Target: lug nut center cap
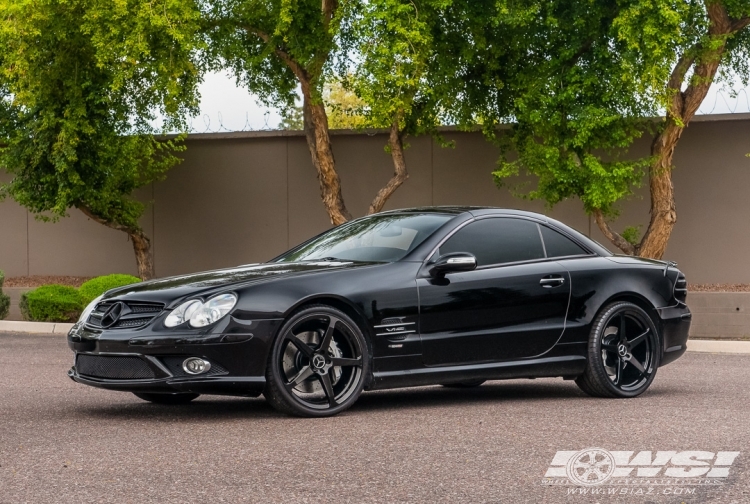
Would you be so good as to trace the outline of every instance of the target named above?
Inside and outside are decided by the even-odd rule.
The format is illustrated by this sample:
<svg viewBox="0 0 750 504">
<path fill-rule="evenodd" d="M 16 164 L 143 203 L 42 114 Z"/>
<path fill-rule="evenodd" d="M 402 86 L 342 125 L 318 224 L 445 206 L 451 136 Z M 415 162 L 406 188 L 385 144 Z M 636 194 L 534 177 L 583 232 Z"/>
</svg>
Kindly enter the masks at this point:
<svg viewBox="0 0 750 504">
<path fill-rule="evenodd" d="M 314 369 L 319 370 L 321 370 L 325 368 L 326 362 L 325 358 L 323 355 L 319 354 L 315 354 L 312 358 L 311 363 Z"/>
<path fill-rule="evenodd" d="M 621 357 L 625 357 L 628 353 L 628 350 L 626 346 L 627 345 L 621 344 L 618 347 L 618 353 Z"/>
</svg>

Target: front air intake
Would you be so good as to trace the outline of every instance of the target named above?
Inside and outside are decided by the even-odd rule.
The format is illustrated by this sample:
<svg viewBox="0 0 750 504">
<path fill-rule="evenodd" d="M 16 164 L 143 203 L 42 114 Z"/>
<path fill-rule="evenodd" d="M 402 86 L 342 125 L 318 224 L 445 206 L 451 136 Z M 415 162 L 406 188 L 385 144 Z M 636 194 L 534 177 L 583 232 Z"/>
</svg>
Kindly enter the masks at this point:
<svg viewBox="0 0 750 504">
<path fill-rule="evenodd" d="M 78 354 L 76 362 L 76 369 L 80 375 L 89 376 L 97 378 L 116 379 L 152 379 L 156 377 L 154 372 L 148 364 L 142 359 L 136 356 L 103 356 L 83 354 Z"/>
</svg>

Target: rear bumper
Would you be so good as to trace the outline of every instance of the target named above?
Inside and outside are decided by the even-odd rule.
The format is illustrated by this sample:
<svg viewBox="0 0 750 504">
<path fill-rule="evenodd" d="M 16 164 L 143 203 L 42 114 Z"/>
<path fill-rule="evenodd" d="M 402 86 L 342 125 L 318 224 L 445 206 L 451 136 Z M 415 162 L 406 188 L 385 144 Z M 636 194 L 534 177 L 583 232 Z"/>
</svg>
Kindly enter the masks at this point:
<svg viewBox="0 0 750 504">
<path fill-rule="evenodd" d="M 660 366 L 664 366 L 674 361 L 684 354 L 687 349 L 687 344 L 692 315 L 689 309 L 683 305 L 658 310 L 661 321 L 661 332 L 663 340 L 663 351 Z"/>
</svg>

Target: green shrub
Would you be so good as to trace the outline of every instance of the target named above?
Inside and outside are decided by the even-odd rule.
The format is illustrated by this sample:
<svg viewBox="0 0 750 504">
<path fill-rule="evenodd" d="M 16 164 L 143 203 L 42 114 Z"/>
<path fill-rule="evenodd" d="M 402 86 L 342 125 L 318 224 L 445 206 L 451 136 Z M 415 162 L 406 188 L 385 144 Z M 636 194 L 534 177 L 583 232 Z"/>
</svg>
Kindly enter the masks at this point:
<svg viewBox="0 0 750 504">
<path fill-rule="evenodd" d="M 4 272 L 0 269 L 0 321 L 7 317 L 9 311 L 10 301 L 9 296 L 4 294 L 2 290 L 3 285 L 4 281 Z"/>
<path fill-rule="evenodd" d="M 98 297 L 111 289 L 140 282 L 139 278 L 130 275 L 120 274 L 109 275 L 97 277 L 86 282 L 78 289 L 85 306 Z"/>
<path fill-rule="evenodd" d="M 43 286 L 23 294 L 19 304 L 24 320 L 44 322 L 76 322 L 84 307 L 83 301 L 77 289 L 73 287 L 52 284 Z"/>
</svg>

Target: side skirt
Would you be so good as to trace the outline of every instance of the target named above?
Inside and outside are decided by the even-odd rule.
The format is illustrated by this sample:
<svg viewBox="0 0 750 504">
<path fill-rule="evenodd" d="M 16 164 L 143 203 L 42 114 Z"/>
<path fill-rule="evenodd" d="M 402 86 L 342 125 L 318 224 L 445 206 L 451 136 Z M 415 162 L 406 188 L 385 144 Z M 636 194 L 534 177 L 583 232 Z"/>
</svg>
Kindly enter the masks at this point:
<svg viewBox="0 0 750 504">
<path fill-rule="evenodd" d="M 481 379 L 492 380 L 538 377 L 568 377 L 580 375 L 584 370 L 586 363 L 586 357 L 579 355 L 566 355 L 517 361 L 422 368 L 398 371 L 391 371 L 377 372 L 373 374 L 374 382 L 370 390 L 430 385 L 446 383 L 454 383 Z"/>
</svg>

